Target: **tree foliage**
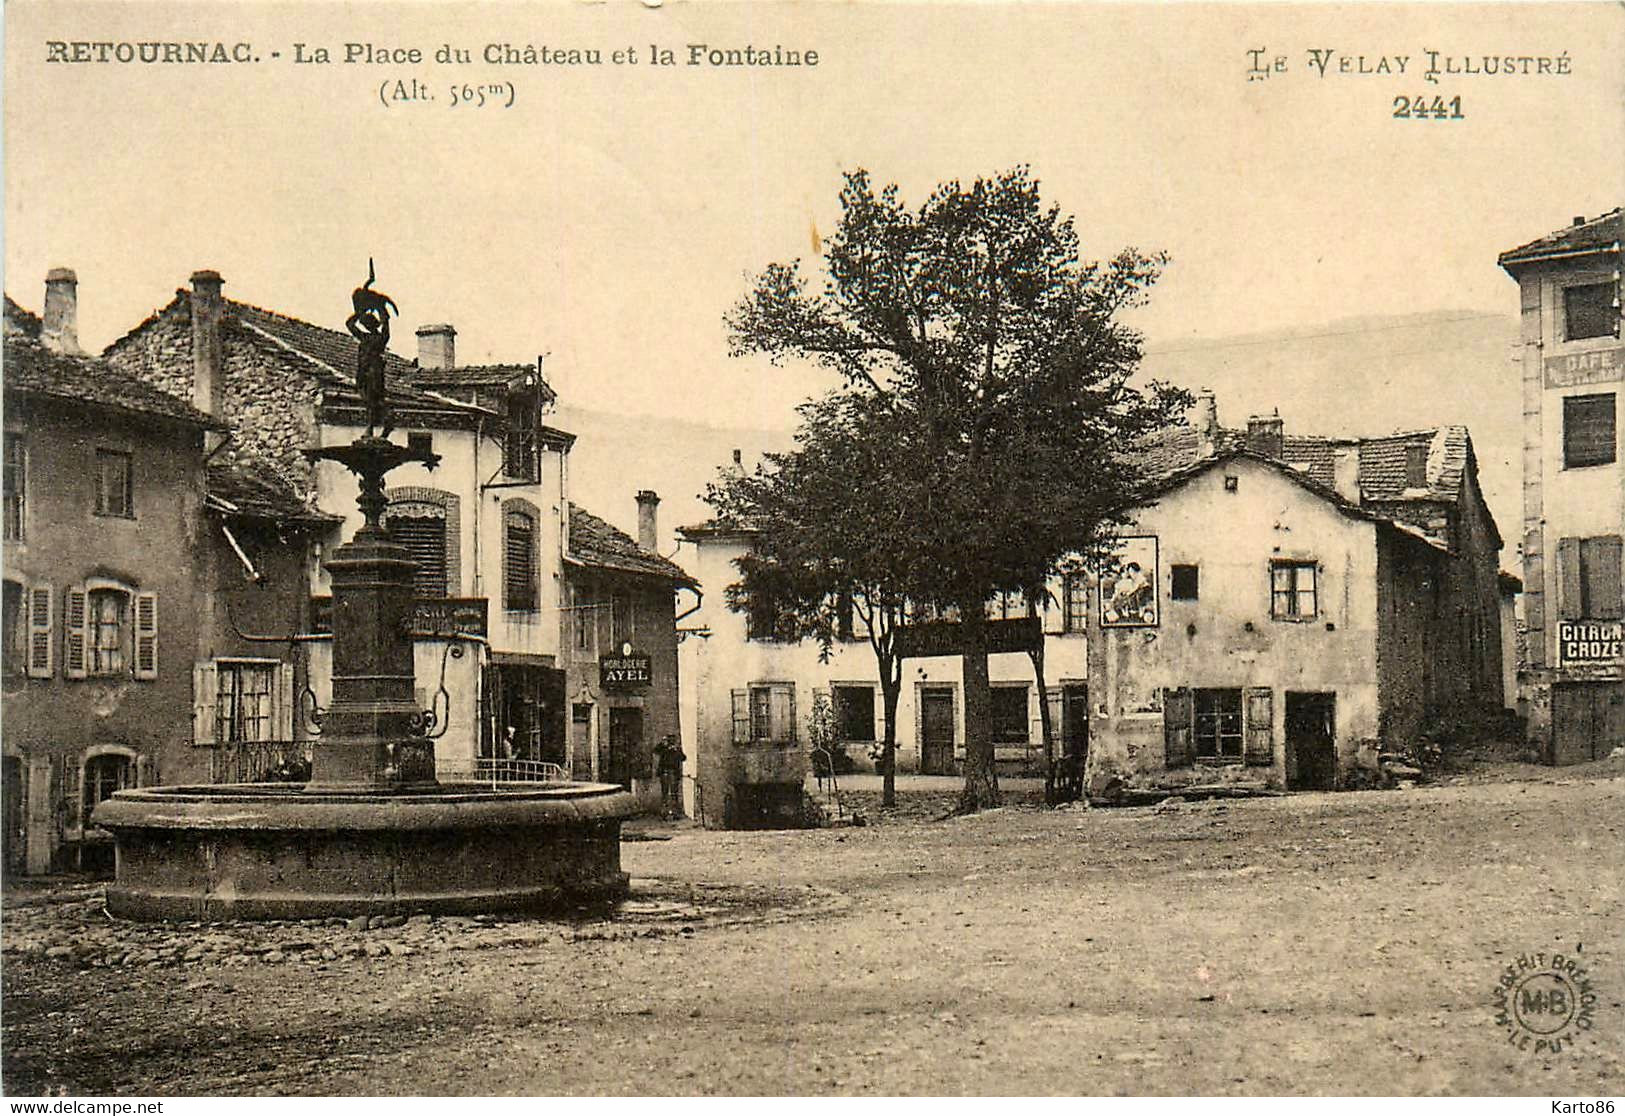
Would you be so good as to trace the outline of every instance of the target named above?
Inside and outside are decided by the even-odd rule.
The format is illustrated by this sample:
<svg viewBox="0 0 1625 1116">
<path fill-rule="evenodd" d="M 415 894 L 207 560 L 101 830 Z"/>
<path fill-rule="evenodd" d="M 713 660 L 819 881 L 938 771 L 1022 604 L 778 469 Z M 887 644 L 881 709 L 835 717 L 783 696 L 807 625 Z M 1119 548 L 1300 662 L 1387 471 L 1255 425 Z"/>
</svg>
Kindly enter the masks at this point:
<svg viewBox="0 0 1625 1116">
<path fill-rule="evenodd" d="M 733 513 L 748 516 L 754 500 L 816 488 L 818 507 L 803 505 L 796 531 L 816 536 L 822 557 L 798 551 L 790 562 L 781 548 L 815 546 L 776 538 L 791 523 L 775 514 L 763 516 L 762 550 L 740 565 L 747 586 L 788 578 L 793 596 L 809 603 L 821 578 L 827 598 L 845 590 L 844 576 L 862 568 L 866 582 L 887 601 L 907 599 L 958 608 L 966 633 L 967 806 L 997 800 L 987 723 L 984 601 L 999 590 L 1035 591 L 1056 569 L 1072 569 L 1102 554 L 1147 489 L 1128 449 L 1137 439 L 1169 423 L 1190 400 L 1184 392 L 1157 383 L 1140 390 L 1130 382 L 1141 356 L 1141 337 L 1120 320 L 1120 312 L 1141 303 L 1167 260 L 1127 248 L 1104 263 L 1084 261 L 1073 220 L 1040 200 L 1039 185 L 1025 166 L 993 177 L 939 185 L 918 207 L 906 206 L 894 184 L 877 190 L 862 169 L 845 175 L 841 222 L 823 248 L 821 284 L 809 282 L 799 261 L 768 266 L 727 319 L 734 354 L 765 354 L 773 363 L 809 359 L 842 375 L 846 388 L 805 409 L 798 447 L 734 489 Z"/>
</svg>

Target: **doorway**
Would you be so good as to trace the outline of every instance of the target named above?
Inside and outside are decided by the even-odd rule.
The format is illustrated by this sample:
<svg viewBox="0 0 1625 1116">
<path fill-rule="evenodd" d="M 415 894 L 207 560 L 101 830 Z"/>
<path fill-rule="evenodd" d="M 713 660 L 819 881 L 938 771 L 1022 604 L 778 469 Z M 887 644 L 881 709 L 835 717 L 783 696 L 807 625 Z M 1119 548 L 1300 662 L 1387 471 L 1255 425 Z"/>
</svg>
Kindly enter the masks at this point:
<svg viewBox="0 0 1625 1116">
<path fill-rule="evenodd" d="M 643 709 L 634 707 L 622 708 L 611 708 L 609 712 L 609 735 L 607 764 L 600 764 L 601 780 L 618 784 L 630 791 L 633 777 L 639 770 L 638 760 L 642 753 L 643 731 Z"/>
<path fill-rule="evenodd" d="M 591 748 L 592 738 L 592 725 L 594 705 L 590 703 L 573 703 L 571 709 L 571 778 L 577 781 L 587 782 L 593 780 L 593 769 Z"/>
<path fill-rule="evenodd" d="M 955 726 L 954 691 L 952 687 L 923 687 L 920 693 L 921 741 L 921 774 L 951 775 L 956 774 L 954 760 Z"/>
<path fill-rule="evenodd" d="M 1285 696 L 1285 723 L 1287 784 L 1288 790 L 1329 790 L 1334 788 L 1336 777 L 1335 752 L 1335 694 L 1328 692 L 1289 692 Z"/>
<path fill-rule="evenodd" d="M 0 789 L 0 806 L 3 810 L 3 831 L 0 835 L 0 840 L 3 844 L 3 865 L 4 879 L 9 880 L 22 874 L 25 862 L 26 844 L 24 825 L 23 771 L 21 759 L 16 756 L 5 756 L 3 760 L 3 785 Z"/>
<path fill-rule="evenodd" d="M 1080 767 L 1088 753 L 1089 729 L 1088 690 L 1086 685 L 1068 683 L 1062 685 L 1062 715 L 1061 733 L 1063 744 L 1063 755 L 1075 758 Z"/>
<path fill-rule="evenodd" d="M 1561 683 L 1553 687 L 1553 741 L 1552 762 L 1556 765 L 1582 763 L 1604 758 L 1615 747 L 1625 743 L 1625 683 L 1615 682 Z"/>
</svg>

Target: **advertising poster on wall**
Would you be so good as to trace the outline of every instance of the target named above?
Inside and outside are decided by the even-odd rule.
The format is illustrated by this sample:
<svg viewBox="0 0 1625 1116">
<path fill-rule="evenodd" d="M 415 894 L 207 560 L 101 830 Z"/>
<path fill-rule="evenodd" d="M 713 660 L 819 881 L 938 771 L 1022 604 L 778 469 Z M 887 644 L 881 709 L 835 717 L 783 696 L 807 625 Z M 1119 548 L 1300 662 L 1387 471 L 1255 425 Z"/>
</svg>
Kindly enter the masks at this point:
<svg viewBox="0 0 1625 1116">
<path fill-rule="evenodd" d="M 1101 606 L 1101 624 L 1106 628 L 1153 627 L 1159 625 L 1157 540 L 1155 536 L 1125 537 L 1118 542 L 1116 568 L 1108 571 L 1102 579 Z"/>
</svg>

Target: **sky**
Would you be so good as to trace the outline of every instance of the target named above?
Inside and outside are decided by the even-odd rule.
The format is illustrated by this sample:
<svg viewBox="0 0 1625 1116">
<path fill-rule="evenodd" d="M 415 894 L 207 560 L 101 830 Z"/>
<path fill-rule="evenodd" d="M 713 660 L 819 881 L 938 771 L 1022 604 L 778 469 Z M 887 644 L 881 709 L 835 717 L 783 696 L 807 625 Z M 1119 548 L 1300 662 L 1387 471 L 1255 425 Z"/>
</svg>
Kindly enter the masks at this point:
<svg viewBox="0 0 1625 1116">
<path fill-rule="evenodd" d="M 918 200 L 936 183 L 1029 163 L 1047 198 L 1076 217 L 1087 255 L 1104 257 L 1129 244 L 1173 259 L 1147 307 L 1131 315 L 1153 353 L 1189 351 L 1196 341 L 1273 331 L 1313 332 L 1402 313 L 1515 313 L 1516 287 L 1494 264 L 1498 252 L 1625 201 L 1625 9 L 1619 5 L 1353 6 L 922 3 L 172 4 L 15 0 L 5 5 L 5 290 L 37 311 L 50 266 L 78 271 L 81 340 L 99 350 L 169 299 L 198 267 L 221 271 L 230 296 L 337 328 L 370 257 L 401 311 L 395 348 L 410 357 L 417 324 L 452 321 L 461 362 L 546 360 L 547 374 L 573 406 L 755 428 L 789 425 L 793 403 L 827 385 L 817 373 L 729 357 L 722 317 L 766 263 L 811 256 L 819 231 L 834 227 L 842 171 L 862 167 Z M 247 43 L 258 62 L 190 65 L 49 62 L 52 41 Z M 817 67 L 687 66 L 688 45 L 817 50 Z M 1429 49 L 1446 59 L 1546 58 L 1554 73 L 1424 75 Z M 424 51 L 423 63 L 295 63 L 295 43 L 342 58 L 345 42 Z M 600 66 L 485 64 L 486 47 L 602 50 Z M 1461 98 L 1462 119 L 1394 118 L 1395 97 Z M 513 106 L 451 106 L 453 86 L 510 86 Z M 436 99 L 386 103 L 379 94 L 413 80 Z M 435 64 L 440 46 L 470 50 L 471 65 Z M 1249 62 L 1279 57 L 1285 68 L 1249 82 Z M 650 65 L 650 45 L 673 50 L 677 66 Z"/>
</svg>

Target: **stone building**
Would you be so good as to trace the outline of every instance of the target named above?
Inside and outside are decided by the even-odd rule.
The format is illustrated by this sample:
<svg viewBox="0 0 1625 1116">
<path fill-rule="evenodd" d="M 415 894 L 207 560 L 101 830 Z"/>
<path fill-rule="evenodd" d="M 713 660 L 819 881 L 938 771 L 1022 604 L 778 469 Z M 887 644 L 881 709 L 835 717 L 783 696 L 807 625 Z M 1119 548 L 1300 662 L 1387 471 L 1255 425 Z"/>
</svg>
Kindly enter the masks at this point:
<svg viewBox="0 0 1625 1116">
<path fill-rule="evenodd" d="M 1594 219 L 1575 218 L 1572 225 L 1500 254 L 1499 263 L 1519 284 L 1521 331 L 1519 367 L 1523 388 L 1523 570 L 1527 657 L 1519 672 L 1531 740 L 1550 763 L 1567 764 L 1600 758 L 1625 742 L 1625 605 L 1622 601 L 1622 541 L 1625 537 L 1625 468 L 1620 455 L 1621 384 L 1625 379 L 1625 344 L 1621 338 L 1622 212 L 1617 208 Z"/>
<path fill-rule="evenodd" d="M 1125 613 L 1113 604 L 1123 593 L 1123 572 L 1107 577 L 1099 608 L 1088 610 L 1091 693 L 1089 776 L 1093 787 L 1114 776 L 1132 787 L 1246 782 L 1286 789 L 1345 787 L 1387 747 L 1403 747 L 1430 730 L 1503 708 L 1501 539 L 1478 487 L 1476 458 L 1466 428 L 1450 426 L 1373 438 L 1289 436 L 1279 416 L 1254 417 L 1245 432 L 1219 428 L 1212 396 L 1203 393 L 1192 425 L 1173 429 L 1143 449 L 1147 468 L 1162 478 L 1156 498 L 1123 533 L 1124 558 L 1148 572 L 1136 587 L 1153 606 Z"/>
<path fill-rule="evenodd" d="M 207 781 L 209 756 L 190 748 L 193 657 L 204 635 L 204 586 L 197 574 L 210 527 L 205 512 L 205 437 L 224 425 L 191 405 L 80 353 L 76 332 L 77 284 L 73 271 L 54 269 L 48 278 L 43 321 L 6 297 L 4 349 L 4 788 L 4 863 L 7 874 L 92 866 L 112 853 L 87 822 L 94 805 L 120 788 L 157 782 Z"/>
<path fill-rule="evenodd" d="M 815 700 L 829 699 L 840 744 L 857 770 L 873 770 L 871 751 L 885 736 L 885 714 L 875 655 L 856 615 L 848 638 L 835 643 L 827 657 L 814 640 L 782 641 L 761 609 L 740 613 L 729 609 L 724 588 L 740 579 L 734 561 L 750 549 L 751 531 L 713 522 L 681 528 L 678 535 L 696 549 L 690 566 L 710 592 L 700 608 L 684 620 L 701 638 L 684 641 L 684 702 L 694 718 L 690 735 L 697 747 L 695 814 L 711 827 L 781 824 L 800 814 L 802 785 L 808 772 L 807 721 Z M 966 752 L 960 656 L 937 653 L 906 658 L 897 711 L 897 768 L 900 773 L 957 774 Z M 1085 651 L 1082 583 L 1057 580 L 1037 610 L 1044 641 L 1045 681 L 1057 751 L 1082 755 L 1088 748 L 1088 663 Z M 1042 773 L 1044 757 L 1039 693 L 1031 659 L 1025 650 L 1004 650 L 989 655 L 995 757 L 1006 773 Z M 1028 604 L 1014 593 L 988 604 L 996 641 L 1002 625 L 1024 623 Z"/>
<path fill-rule="evenodd" d="M 587 743 L 604 751 L 581 755 L 567 722 L 582 688 L 563 652 L 563 621 L 572 589 L 564 573 L 578 516 L 567 495 L 567 456 L 575 438 L 544 421 L 554 397 L 537 364 L 457 365 L 454 327 L 434 324 L 419 329 L 416 361 L 386 353 L 386 387 L 398 441 L 404 437 L 440 455 L 435 470 L 411 463 L 392 471 L 386 525 L 417 561 L 416 662 L 420 706 L 435 711 L 437 768 L 441 779 L 551 779 L 573 769 L 609 773 L 610 706 L 595 702 Z M 312 704 L 324 707 L 330 697 L 331 647 L 323 552 L 352 535 L 360 523 L 355 476 L 333 462 L 309 463 L 302 449 L 348 443 L 364 431 L 365 415 L 352 379 L 357 345 L 350 335 L 224 297 L 220 275 L 203 270 L 167 304 L 107 349 L 108 361 L 134 375 L 193 398 L 231 424 L 235 440 L 221 455 L 225 461 L 251 460 L 256 473 L 303 495 L 331 519 L 305 554 L 315 595 L 295 629 L 307 660 Z M 653 741 L 645 734 L 631 744 L 628 785 L 653 801 L 659 786 L 649 774 Z M 673 576 L 664 580 L 667 626 L 672 614 Z M 675 675 L 660 681 L 675 707 Z"/>
</svg>

